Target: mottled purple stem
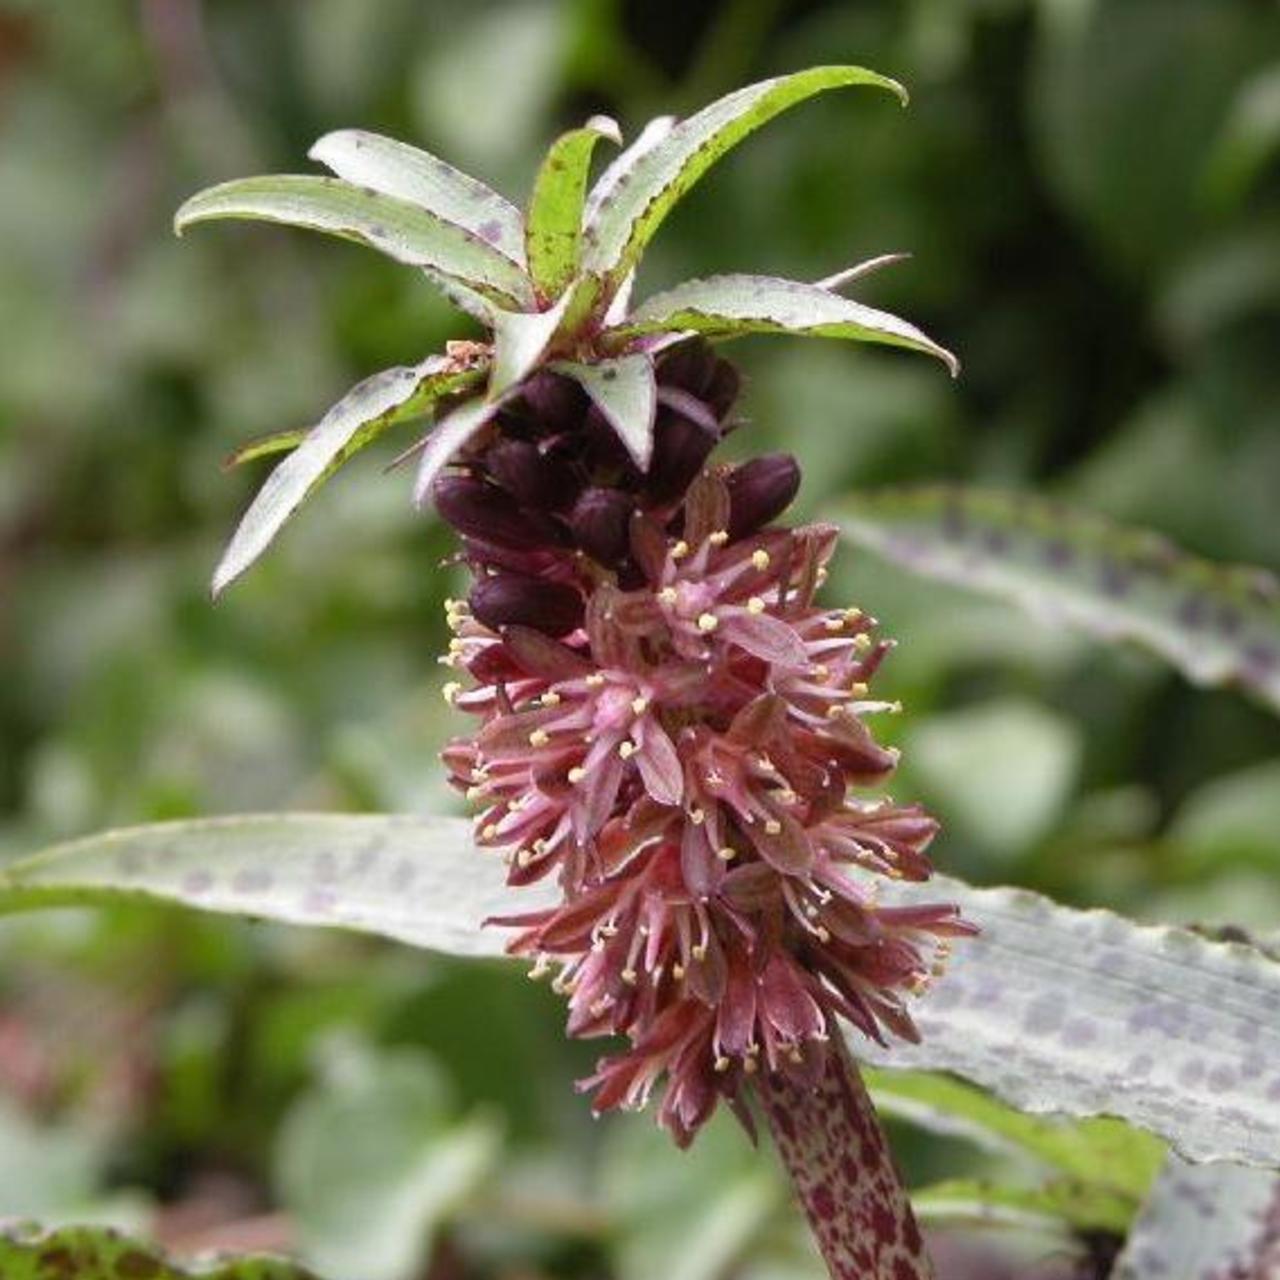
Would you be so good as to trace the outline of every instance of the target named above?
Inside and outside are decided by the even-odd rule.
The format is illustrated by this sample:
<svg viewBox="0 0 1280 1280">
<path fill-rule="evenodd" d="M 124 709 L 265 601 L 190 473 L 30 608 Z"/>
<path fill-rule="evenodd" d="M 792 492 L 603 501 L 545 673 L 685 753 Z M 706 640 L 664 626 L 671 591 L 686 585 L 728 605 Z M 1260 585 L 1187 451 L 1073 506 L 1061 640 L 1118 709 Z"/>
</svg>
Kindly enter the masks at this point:
<svg viewBox="0 0 1280 1280">
<path fill-rule="evenodd" d="M 879 1121 L 857 1068 L 838 1037 L 834 1035 L 824 1074 L 816 1086 L 806 1087 L 783 1075 L 761 1074 L 757 1087 L 774 1139 L 833 1280 L 935 1280 L 910 1203 Z"/>
</svg>

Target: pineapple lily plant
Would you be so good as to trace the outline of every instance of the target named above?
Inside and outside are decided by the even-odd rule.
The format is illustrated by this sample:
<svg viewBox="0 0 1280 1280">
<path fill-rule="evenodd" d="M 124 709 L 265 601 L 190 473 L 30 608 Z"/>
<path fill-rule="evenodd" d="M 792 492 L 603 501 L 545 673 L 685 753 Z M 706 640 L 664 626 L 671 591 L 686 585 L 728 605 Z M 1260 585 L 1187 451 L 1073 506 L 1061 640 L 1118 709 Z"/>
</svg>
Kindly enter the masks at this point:
<svg viewBox="0 0 1280 1280">
<path fill-rule="evenodd" d="M 396 424 L 435 419 L 400 458 L 415 463 L 414 495 L 455 529 L 473 582 L 466 600 L 450 601 L 447 699 L 473 725 L 444 751 L 445 770 L 476 812 L 472 829 L 452 818 L 252 818 L 137 829 L 69 846 L 9 867 L 0 879 L 2 909 L 138 895 L 298 922 L 343 925 L 453 952 L 521 956 L 566 999 L 569 1035 L 606 1039 L 610 1047 L 583 1086 L 597 1111 L 655 1105 L 658 1123 L 684 1147 L 723 1101 L 754 1137 L 762 1118 L 786 1167 L 831 1276 L 847 1280 L 916 1280 L 933 1275 L 924 1241 L 862 1077 L 861 1064 L 952 1070 L 1031 1111 L 1116 1115 L 1168 1138 L 1186 1159 L 1280 1164 L 1280 972 L 1262 951 L 931 877 L 932 816 L 879 790 L 898 764 L 871 725 L 899 708 L 870 691 L 891 646 L 865 611 L 819 602 L 827 568 L 842 532 L 915 569 L 1053 607 L 1075 623 L 1144 640 L 1201 679 L 1232 677 L 1275 702 L 1274 600 L 1261 578 L 1210 570 L 1165 548 L 1045 509 L 949 492 L 883 497 L 842 512 L 839 523 L 789 527 L 779 522 L 801 483 L 796 459 L 773 453 L 727 467 L 711 456 L 734 419 L 739 379 L 718 343 L 747 332 L 827 337 L 897 346 L 957 366 L 952 355 L 908 322 L 845 297 L 842 290 L 895 256 L 880 257 L 812 283 L 738 274 L 691 281 L 633 303 L 638 260 L 664 217 L 715 160 L 774 115 L 828 89 L 863 85 L 906 97 L 895 82 L 857 67 L 821 67 L 743 88 L 684 121 L 654 120 L 589 183 L 597 147 L 623 143 L 616 123 L 599 116 L 556 140 L 538 171 L 526 211 L 417 147 L 355 130 L 327 134 L 310 153 L 336 176 L 275 176 L 233 181 L 194 196 L 178 213 L 177 229 L 225 218 L 270 220 L 355 239 L 417 269 L 484 329 L 483 336 L 360 382 L 310 430 L 253 441 L 236 460 L 284 453 L 246 513 L 213 577 L 216 595 L 251 566 L 307 497 L 341 465 Z M 1216 618 L 1198 643 L 1175 642 L 1171 619 L 1192 603 Z M 324 854 L 325 885 L 307 870 Z"/>
</svg>

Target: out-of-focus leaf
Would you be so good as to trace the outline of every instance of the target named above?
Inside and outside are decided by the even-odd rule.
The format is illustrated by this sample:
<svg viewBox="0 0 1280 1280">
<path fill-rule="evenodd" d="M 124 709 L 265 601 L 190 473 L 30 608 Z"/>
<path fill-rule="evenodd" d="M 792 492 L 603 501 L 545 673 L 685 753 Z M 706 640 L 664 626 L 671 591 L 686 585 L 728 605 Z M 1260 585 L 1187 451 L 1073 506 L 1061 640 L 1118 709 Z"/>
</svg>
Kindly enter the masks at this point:
<svg viewBox="0 0 1280 1280">
<path fill-rule="evenodd" d="M 666 215 L 710 167 L 741 140 L 785 109 L 826 90 L 860 84 L 886 89 L 906 102 L 905 90 L 897 83 L 870 70 L 849 66 L 818 67 L 754 84 L 725 96 L 679 124 L 631 163 L 625 183 L 614 182 L 610 194 L 600 201 L 587 225 L 584 267 L 616 284 L 630 271 Z"/>
<path fill-rule="evenodd" d="M 924 885 L 897 885 L 882 895 L 889 902 L 953 901 L 983 930 L 980 937 L 957 942 L 949 971 L 914 1010 L 922 1042 L 882 1048 L 853 1036 L 854 1055 L 879 1066 L 949 1071 L 986 1088 L 1028 1113 L 1117 1117 L 1167 1139 L 1188 1158 L 1280 1167 L 1280 1020 L 1280 965 L 1249 946 L 1211 942 L 1187 930 L 1137 925 L 1109 912 L 1073 910 L 1021 889 L 977 889 L 940 876 Z"/>
<path fill-rule="evenodd" d="M 283 525 L 320 483 L 354 454 L 393 425 L 425 413 L 438 398 L 477 383 L 483 373 L 475 369 L 461 369 L 451 358 L 434 356 L 414 367 L 400 367 L 380 372 L 358 384 L 332 408 L 302 442 L 267 478 L 241 521 L 214 574 L 213 591 L 216 596 L 259 559 Z"/>
<path fill-rule="evenodd" d="M 493 364 L 489 388 L 490 396 L 500 395 L 526 377 L 538 364 L 555 335 L 573 299 L 571 292 L 565 292 L 549 310 L 528 312 L 500 311 L 495 316 Z"/>
<path fill-rule="evenodd" d="M 500 400 L 477 397 L 460 404 L 433 428 L 423 447 L 414 483 L 413 500 L 419 507 L 429 500 L 435 478 L 459 449 L 491 420 L 500 408 Z"/>
<path fill-rule="evenodd" d="M 365 244 L 407 265 L 423 267 L 471 287 L 501 304 L 527 306 L 532 300 L 528 278 L 519 265 L 477 235 L 407 201 L 337 179 L 310 175 L 273 175 L 229 181 L 201 192 L 186 201 L 175 216 L 175 228 L 180 234 L 193 225 L 218 219 L 245 219 L 269 221 L 328 233 Z"/>
<path fill-rule="evenodd" d="M 633 354 L 589 364 L 558 362 L 551 367 L 556 371 L 574 379 L 584 388 L 640 468 L 647 469 L 652 454 L 656 396 L 653 361 L 647 354 Z"/>
<path fill-rule="evenodd" d="M 1250 862 L 1273 872 L 1280 864 L 1280 761 L 1271 761 L 1207 782 L 1189 795 L 1179 808 L 1167 832 L 1169 844 L 1181 863 L 1204 873 L 1227 862 Z"/>
<path fill-rule="evenodd" d="M 349 129 L 328 133 L 314 144 L 308 155 L 346 181 L 419 206 L 464 229 L 520 265 L 524 265 L 524 221 L 517 208 L 485 184 L 431 154 L 409 144 L 363 130 Z"/>
<path fill-rule="evenodd" d="M 1280 1274 L 1280 1177 L 1265 1171 L 1227 1166 L 1196 1167 L 1171 1157 L 1112 1272 L 1112 1280 L 1265 1280 Z"/>
<path fill-rule="evenodd" d="M 405 1280 L 421 1274 L 435 1228 L 475 1189 L 497 1155 L 498 1137 L 493 1125 L 481 1118 L 459 1124 L 450 1121 L 444 1105 L 443 1086 L 429 1061 L 409 1051 L 376 1055 L 361 1045 L 337 1045 L 337 1060 L 329 1062 L 325 1080 L 295 1104 L 281 1131 L 277 1153 L 278 1179 L 283 1199 L 298 1225 L 302 1255 L 332 1280 Z"/>
<path fill-rule="evenodd" d="M 309 428 L 297 428 L 279 431 L 256 437 L 233 451 L 223 460 L 223 468 L 230 470 L 249 462 L 283 452 L 290 452 L 303 442 L 309 433 Z"/>
<path fill-rule="evenodd" d="M 605 116 L 595 116 L 584 126 L 561 135 L 551 147 L 537 174 L 528 208 L 526 247 L 530 273 L 536 287 L 549 297 L 557 296 L 566 288 L 575 273 L 579 260 L 584 207 L 590 164 L 597 142 L 606 139 L 621 147 L 622 137 L 616 122 Z"/>
<path fill-rule="evenodd" d="M 1005 698 L 931 717 L 911 727 L 905 752 L 914 778 L 947 819 L 987 851 L 1004 859 L 1017 855 L 1047 833 L 1060 815 L 1076 779 L 1082 746 L 1076 726 L 1044 708 L 1023 700 Z"/>
<path fill-rule="evenodd" d="M 1126 1231 L 1138 1206 L 1106 1188 L 1057 1180 L 1031 1187 L 986 1182 L 974 1179 L 955 1179 L 913 1191 L 912 1202 L 920 1218 L 928 1224 L 1044 1230 L 1062 1229 Z"/>
<path fill-rule="evenodd" d="M 122 830 L 64 844 L 0 869 L 0 913 L 46 906 L 94 905 L 120 900 L 147 900 L 302 925 L 328 925 L 381 935 L 413 945 L 460 955 L 497 956 L 503 952 L 503 932 L 481 927 L 487 917 L 509 911 L 514 903 L 501 860 L 474 849 L 469 824 L 462 819 L 298 814 L 232 817 L 159 824 Z M 545 890 L 521 892 L 519 903 L 534 908 L 553 900 Z"/>
<path fill-rule="evenodd" d="M 851 540 L 910 570 L 1013 601 L 1051 622 L 1069 622 L 1107 640 L 1137 640 L 1201 684 L 1237 683 L 1280 710 L 1280 587 L 1270 574 L 1256 569 L 1215 565 L 1187 554 L 1153 533 L 1120 528 L 1107 521 L 1030 496 L 936 487 L 863 493 L 842 503 L 834 514 Z"/>
<path fill-rule="evenodd" d="M 926 884 L 885 886 L 887 902 L 954 901 L 984 932 L 958 944 L 947 976 L 915 1010 L 923 1042 L 879 1047 L 850 1032 L 854 1056 L 877 1066 L 949 1071 L 969 1079 L 1028 1112 L 1115 1116 L 1168 1139 L 1188 1158 L 1280 1166 L 1280 1023 L 1280 965 L 1249 946 L 1211 942 L 1186 930 L 1140 926 L 1106 911 L 1076 911 L 1024 890 L 974 888 L 941 876 Z M 473 849 L 469 824 L 463 819 L 302 814 L 219 819 L 137 828 L 76 841 L 10 864 L 0 874 L 0 912 L 131 899 L 166 901 L 212 911 L 359 930 L 456 955 L 500 955 L 502 933 L 479 926 L 487 917 L 550 905 L 555 886 L 507 889 L 500 860 Z"/>
<path fill-rule="evenodd" d="M 957 359 L 916 327 L 898 317 L 860 304 L 813 284 L 761 276 L 734 274 L 689 281 L 646 300 L 611 331 L 625 336 L 672 331 L 696 331 L 714 338 L 753 333 L 768 333 L 835 338 L 884 344 L 927 353 L 941 359 L 955 375 L 958 371 Z"/>
<path fill-rule="evenodd" d="M 0 1271 L 7 1280 L 209 1280 L 314 1280 L 312 1273 L 289 1259 L 259 1255 L 234 1256 L 200 1263 L 177 1263 L 167 1258 L 153 1245 L 105 1227 L 69 1226 L 49 1230 L 21 1227 L 0 1230 Z"/>
<path fill-rule="evenodd" d="M 1165 1146 L 1149 1134 L 1107 1117 L 1071 1122 L 1026 1114 L 961 1081 L 942 1075 L 917 1072 L 866 1070 L 865 1076 L 878 1110 L 934 1132 L 966 1138 L 994 1151 L 1026 1155 L 1080 1183 L 1110 1190 L 1129 1202 L 1135 1210 L 1158 1174 Z"/>
</svg>

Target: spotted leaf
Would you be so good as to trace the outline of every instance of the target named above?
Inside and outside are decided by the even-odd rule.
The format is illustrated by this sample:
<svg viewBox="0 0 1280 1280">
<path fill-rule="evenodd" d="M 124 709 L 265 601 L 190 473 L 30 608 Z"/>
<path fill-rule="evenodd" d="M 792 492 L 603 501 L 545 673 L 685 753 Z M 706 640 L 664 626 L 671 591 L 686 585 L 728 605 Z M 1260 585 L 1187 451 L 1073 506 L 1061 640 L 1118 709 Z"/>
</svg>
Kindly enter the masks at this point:
<svg viewBox="0 0 1280 1280">
<path fill-rule="evenodd" d="M 575 380 L 583 387 L 640 468 L 647 469 L 652 455 L 657 393 L 652 358 L 643 354 L 634 354 L 587 364 L 572 362 L 557 362 L 550 368 Z"/>
<path fill-rule="evenodd" d="M 1155 534 L 1118 527 L 1107 521 L 1029 496 L 936 487 L 859 494 L 843 504 L 835 514 L 848 538 L 915 572 L 1009 600 L 1052 623 L 1067 622 L 1104 639 L 1136 641 L 1171 663 L 1196 684 L 1235 683 L 1280 711 L 1280 584 L 1267 572 L 1248 568 L 1219 566 L 1185 553 Z"/>
</svg>

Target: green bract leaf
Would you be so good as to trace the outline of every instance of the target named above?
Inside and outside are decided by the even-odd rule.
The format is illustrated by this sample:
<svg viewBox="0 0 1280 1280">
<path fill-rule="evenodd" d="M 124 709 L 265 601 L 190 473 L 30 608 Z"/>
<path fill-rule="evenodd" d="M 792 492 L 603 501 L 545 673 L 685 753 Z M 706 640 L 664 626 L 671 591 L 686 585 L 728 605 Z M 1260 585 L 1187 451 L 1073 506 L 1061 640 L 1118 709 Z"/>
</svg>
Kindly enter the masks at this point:
<svg viewBox="0 0 1280 1280">
<path fill-rule="evenodd" d="M 596 144 L 604 138 L 621 147 L 622 137 L 616 122 L 605 116 L 595 116 L 583 127 L 563 134 L 551 147 L 538 172 L 529 204 L 526 231 L 527 260 L 534 285 L 548 298 L 562 293 L 573 278 L 579 262 L 584 205 L 591 160 Z"/>
<path fill-rule="evenodd" d="M 622 336 L 692 330 L 713 337 L 729 337 L 751 333 L 776 333 L 837 338 L 893 345 L 927 353 L 942 359 L 954 376 L 958 371 L 957 359 L 916 327 L 898 317 L 854 302 L 813 284 L 761 276 L 734 274 L 689 281 L 648 299 L 608 332 Z"/>
<path fill-rule="evenodd" d="M 460 405 L 434 427 L 424 443 L 414 485 L 413 502 L 420 507 L 428 501 L 435 478 L 459 449 L 492 419 L 502 405 L 500 399 L 475 398 Z"/>
<path fill-rule="evenodd" d="M 357 385 L 325 415 L 295 450 L 270 473 L 241 521 L 214 574 L 213 590 L 215 597 L 254 563 L 284 524 L 316 487 L 354 454 L 393 425 L 425 413 L 437 398 L 475 384 L 484 375 L 482 370 L 462 369 L 449 357 L 432 356 L 416 367 L 398 367 L 380 372 Z"/>
<path fill-rule="evenodd" d="M 1105 1188 L 1063 1181 L 1050 1181 L 1038 1186 L 1019 1186 L 959 1178 L 922 1188 L 911 1195 L 917 1214 L 927 1223 L 1044 1231 L 1064 1226 L 1081 1230 L 1103 1230 L 1124 1233 L 1132 1220 L 1137 1206 Z"/>
<path fill-rule="evenodd" d="M 656 399 L 656 385 L 652 357 L 642 354 L 634 354 L 588 364 L 558 362 L 550 366 L 554 371 L 572 378 L 585 389 L 642 471 L 647 469 L 652 455 Z"/>
<path fill-rule="evenodd" d="M 1185 930 L 1139 926 L 1110 913 L 1074 911 L 1022 890 L 980 890 L 941 877 L 923 885 L 899 885 L 883 894 L 888 902 L 953 901 L 983 929 L 982 937 L 957 943 L 949 974 L 915 1007 L 923 1043 L 877 1046 L 850 1032 L 854 1055 L 874 1065 L 954 1072 L 1030 1112 L 1116 1116 L 1172 1141 L 1189 1158 L 1280 1166 L 1280 1024 L 1280 964 L 1245 946 L 1211 942 Z M 0 912 L 131 899 L 173 902 L 212 911 L 360 930 L 460 955 L 495 956 L 503 951 L 504 931 L 479 927 L 485 917 L 549 906 L 557 896 L 554 884 L 508 890 L 502 860 L 474 847 L 465 819 L 387 816 L 279 815 L 161 824 L 74 841 L 0 870 Z"/>
<path fill-rule="evenodd" d="M 8 1280 L 195 1280 L 310 1280 L 313 1274 L 289 1259 L 260 1255 L 234 1256 L 193 1264 L 178 1264 L 165 1257 L 155 1246 L 106 1227 L 92 1226 L 69 1226 L 46 1230 L 19 1226 L 0 1231 L 0 1273 Z"/>
<path fill-rule="evenodd" d="M 976 1082 L 1024 1111 L 1079 1116 L 1113 1115 L 1166 1138 L 1193 1161 L 1226 1160 L 1280 1168 L 1280 1021 L 1280 965 L 1250 947 L 1212 942 L 1183 929 L 1140 926 L 1106 911 L 1076 911 L 1024 890 L 974 888 L 940 876 L 926 885 L 898 885 L 883 895 L 889 902 L 954 901 L 983 931 L 979 938 L 958 942 L 948 973 L 915 1009 L 922 1042 L 879 1047 L 854 1036 L 853 1053 L 876 1065 L 948 1071 Z"/>
<path fill-rule="evenodd" d="M 229 470 L 258 459 L 284 452 L 290 452 L 305 440 L 309 432 L 310 428 L 295 428 L 258 436 L 231 452 L 223 461 L 223 468 Z"/>
<path fill-rule="evenodd" d="M 207 189 L 188 200 L 175 216 L 175 229 L 181 234 L 190 225 L 218 219 L 257 219 L 321 231 L 369 245 L 397 260 L 458 281 L 501 303 L 522 307 L 533 305 L 529 280 L 517 263 L 470 231 L 410 202 L 331 178 L 308 175 L 274 175 L 232 181 Z"/>
<path fill-rule="evenodd" d="M 334 131 L 317 140 L 308 155 L 348 182 L 412 203 L 466 230 L 517 263 L 524 265 L 524 222 L 518 209 L 490 187 L 433 155 L 411 145 L 359 129 Z"/>
<path fill-rule="evenodd" d="M 573 300 L 573 292 L 564 292 L 549 310 L 527 312 L 499 311 L 495 319 L 493 364 L 489 386 L 489 396 L 499 395 L 520 382 L 538 365 L 557 332 Z"/>
<path fill-rule="evenodd" d="M 1217 566 L 1186 554 L 1155 534 L 1123 529 L 1103 520 L 1033 497 L 937 487 L 860 494 L 842 505 L 836 515 L 849 538 L 916 572 L 1011 600 L 1053 622 L 1066 621 L 1108 640 L 1133 640 L 1150 648 L 1198 684 L 1237 683 L 1280 710 L 1280 585 L 1261 570 Z"/>
<path fill-rule="evenodd" d="M 631 163 L 623 181 L 608 173 L 603 177 L 612 183 L 608 194 L 594 204 L 585 232 L 584 266 L 615 285 L 630 271 L 663 219 L 709 167 L 746 136 L 784 110 L 825 90 L 862 84 L 887 89 L 905 102 L 905 91 L 897 82 L 857 66 L 816 67 L 749 86 L 722 98 L 678 125 Z"/>
<path fill-rule="evenodd" d="M 1171 1157 L 1112 1272 L 1112 1280 L 1266 1280 L 1280 1271 L 1280 1177 L 1264 1171 L 1220 1166 L 1196 1167 Z"/>
</svg>

